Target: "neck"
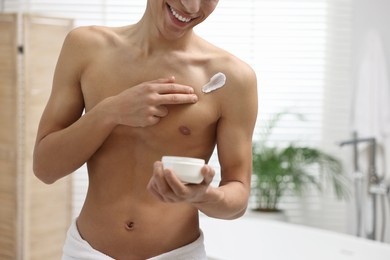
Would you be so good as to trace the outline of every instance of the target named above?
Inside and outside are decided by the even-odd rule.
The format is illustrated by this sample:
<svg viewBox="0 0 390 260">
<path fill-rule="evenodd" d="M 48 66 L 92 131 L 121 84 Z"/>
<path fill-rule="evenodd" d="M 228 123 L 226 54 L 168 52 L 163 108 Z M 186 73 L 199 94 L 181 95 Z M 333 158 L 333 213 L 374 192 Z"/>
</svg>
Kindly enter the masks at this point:
<svg viewBox="0 0 390 260">
<path fill-rule="evenodd" d="M 134 25 L 132 37 L 133 36 L 138 40 L 140 47 L 148 53 L 156 52 L 161 51 L 169 51 L 188 50 L 195 39 L 195 35 L 192 29 L 188 30 L 184 34 L 177 38 L 169 38 L 161 33 L 158 27 L 144 15 L 138 23 Z"/>
</svg>

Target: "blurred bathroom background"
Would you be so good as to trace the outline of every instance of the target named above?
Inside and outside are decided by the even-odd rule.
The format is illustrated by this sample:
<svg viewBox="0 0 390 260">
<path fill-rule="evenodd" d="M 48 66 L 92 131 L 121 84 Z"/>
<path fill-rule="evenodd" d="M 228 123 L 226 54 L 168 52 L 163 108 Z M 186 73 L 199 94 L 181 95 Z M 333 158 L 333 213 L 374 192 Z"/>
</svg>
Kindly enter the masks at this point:
<svg viewBox="0 0 390 260">
<path fill-rule="evenodd" d="M 253 139 L 257 141 L 265 121 L 283 110 L 303 115 L 305 120 L 301 121 L 288 117 L 276 126 L 271 142 L 281 146 L 291 142 L 320 148 L 342 160 L 352 194 L 349 200 L 338 200 L 330 190 L 322 193 L 313 190 L 301 197 L 286 193 L 280 203 L 289 223 L 356 236 L 390 245 L 390 15 L 390 0 L 220 0 L 217 10 L 195 31 L 213 43 L 231 52 L 247 62 L 255 69 L 258 79 L 259 109 L 257 125 Z M 71 176 L 49 187 L 35 180 L 31 168 L 32 144 L 40 114 L 50 92 L 50 81 L 61 44 L 67 32 L 76 26 L 93 25 L 118 26 L 134 23 L 139 20 L 146 6 L 146 0 L 134 0 L 130 1 L 108 0 L 61 1 L 57 0 L 2 0 L 0 6 L 0 108 L 6 112 L 0 112 L 0 259 L 48 259 L 60 249 L 68 225 L 81 209 L 88 183 L 85 166 Z M 57 246 L 38 249 L 44 237 Z M 218 161 L 215 154 L 209 162 L 219 171 Z M 251 199 L 248 210 L 254 205 Z M 46 219 L 56 219 L 53 223 Z M 11 27 L 13 34 L 8 34 Z"/>
</svg>

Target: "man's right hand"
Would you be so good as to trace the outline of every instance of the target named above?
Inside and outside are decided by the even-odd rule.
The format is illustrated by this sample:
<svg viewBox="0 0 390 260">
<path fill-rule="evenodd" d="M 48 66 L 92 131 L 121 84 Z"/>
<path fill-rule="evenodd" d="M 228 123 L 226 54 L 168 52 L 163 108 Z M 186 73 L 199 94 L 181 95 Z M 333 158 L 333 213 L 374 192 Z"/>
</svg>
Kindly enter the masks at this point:
<svg viewBox="0 0 390 260">
<path fill-rule="evenodd" d="M 194 93 L 193 88 L 185 85 L 175 84 L 175 79 L 173 76 L 170 78 L 165 78 L 142 83 L 126 90 L 117 95 L 110 98 L 109 113 L 111 113 L 117 124 L 135 127 L 144 127 L 153 125 L 159 122 L 161 118 L 168 115 L 168 109 L 165 105 L 186 104 L 192 104 L 197 102 L 198 98 Z"/>
</svg>

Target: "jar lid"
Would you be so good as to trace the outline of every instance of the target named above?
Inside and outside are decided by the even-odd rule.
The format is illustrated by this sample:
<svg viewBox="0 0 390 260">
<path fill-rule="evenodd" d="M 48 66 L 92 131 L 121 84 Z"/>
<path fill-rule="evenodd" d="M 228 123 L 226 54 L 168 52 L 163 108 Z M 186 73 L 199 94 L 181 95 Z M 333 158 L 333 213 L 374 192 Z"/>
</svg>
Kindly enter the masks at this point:
<svg viewBox="0 0 390 260">
<path fill-rule="evenodd" d="M 205 164 L 205 161 L 202 159 L 189 157 L 171 156 L 163 156 L 162 158 L 162 162 L 166 162 L 185 163 L 204 164 Z"/>
</svg>

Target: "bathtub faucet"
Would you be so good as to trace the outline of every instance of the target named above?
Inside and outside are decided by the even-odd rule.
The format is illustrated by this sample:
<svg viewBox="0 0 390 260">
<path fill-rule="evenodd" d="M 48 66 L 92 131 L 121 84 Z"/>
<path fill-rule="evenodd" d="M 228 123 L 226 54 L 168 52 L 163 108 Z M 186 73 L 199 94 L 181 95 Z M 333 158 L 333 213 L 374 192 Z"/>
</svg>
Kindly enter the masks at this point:
<svg viewBox="0 0 390 260">
<path fill-rule="evenodd" d="M 380 179 L 377 173 L 376 166 L 376 147 L 377 145 L 376 140 L 374 137 L 364 138 L 357 138 L 357 134 L 355 131 L 353 134 L 353 139 L 340 142 L 339 145 L 340 147 L 347 145 L 353 145 L 354 151 L 354 168 L 355 172 L 359 172 L 358 159 L 358 144 L 361 143 L 367 143 L 367 142 L 371 144 L 370 158 L 369 173 L 369 179 L 370 183 L 374 184 L 378 184 L 380 183 Z"/>
<path fill-rule="evenodd" d="M 367 238 L 375 240 L 376 238 L 376 234 L 377 222 L 376 224 L 377 206 L 376 204 L 377 200 L 377 196 L 383 194 L 383 186 L 382 181 L 378 176 L 376 168 L 376 149 L 377 143 L 375 137 L 363 138 L 358 138 L 356 132 L 353 132 L 353 139 L 340 142 L 338 146 L 353 145 L 353 159 L 354 163 L 355 179 L 355 189 L 357 193 L 356 201 L 357 219 L 357 236 L 361 236 L 361 232 L 363 211 L 362 204 L 363 196 L 362 191 L 363 193 L 362 180 L 361 181 L 362 175 L 359 168 L 358 157 L 359 157 L 358 148 L 358 143 L 370 143 L 371 145 L 370 149 L 369 170 L 368 177 L 369 175 L 369 193 L 371 196 L 373 203 L 372 220 L 373 224 L 371 232 L 367 234 Z"/>
</svg>

